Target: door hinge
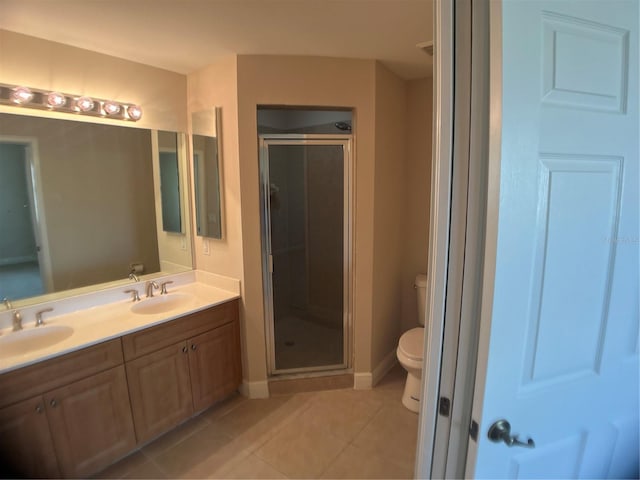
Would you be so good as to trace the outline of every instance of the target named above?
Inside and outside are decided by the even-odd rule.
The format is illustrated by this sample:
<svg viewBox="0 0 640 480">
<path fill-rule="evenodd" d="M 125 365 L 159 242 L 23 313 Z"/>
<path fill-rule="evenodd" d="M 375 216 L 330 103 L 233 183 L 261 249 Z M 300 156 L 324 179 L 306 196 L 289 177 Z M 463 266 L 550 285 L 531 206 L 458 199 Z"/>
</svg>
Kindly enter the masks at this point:
<svg viewBox="0 0 640 480">
<path fill-rule="evenodd" d="M 450 415 L 450 399 L 447 398 L 443 396 L 444 397 L 440 397 L 439 402 L 439 414 L 445 417 L 449 417 Z"/>
<path fill-rule="evenodd" d="M 274 272 L 273 265 L 273 257 L 272 255 L 268 255 L 268 269 L 269 273 L 273 273 Z"/>
<path fill-rule="evenodd" d="M 472 440 L 476 441 L 477 442 L 479 426 L 477 422 L 476 421 L 472 419 L 471 422 L 469 430 L 469 434 Z"/>
</svg>

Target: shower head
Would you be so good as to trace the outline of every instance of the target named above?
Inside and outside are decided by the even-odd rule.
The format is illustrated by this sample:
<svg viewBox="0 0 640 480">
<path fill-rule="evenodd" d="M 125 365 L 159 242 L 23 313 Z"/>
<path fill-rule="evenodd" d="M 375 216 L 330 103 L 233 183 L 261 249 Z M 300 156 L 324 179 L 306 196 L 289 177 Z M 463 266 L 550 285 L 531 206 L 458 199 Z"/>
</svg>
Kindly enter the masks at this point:
<svg viewBox="0 0 640 480">
<path fill-rule="evenodd" d="M 334 124 L 336 128 L 337 128 L 344 131 L 349 131 L 349 133 L 352 129 L 352 127 L 349 123 L 340 121 L 342 122 L 337 122 Z"/>
</svg>

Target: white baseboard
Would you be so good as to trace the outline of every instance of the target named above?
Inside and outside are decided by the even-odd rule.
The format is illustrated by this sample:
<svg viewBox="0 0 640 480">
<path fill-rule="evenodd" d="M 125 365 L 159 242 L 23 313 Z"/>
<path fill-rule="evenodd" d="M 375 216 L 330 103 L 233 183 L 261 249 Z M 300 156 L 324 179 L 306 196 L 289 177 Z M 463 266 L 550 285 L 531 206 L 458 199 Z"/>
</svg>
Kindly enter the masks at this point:
<svg viewBox="0 0 640 480">
<path fill-rule="evenodd" d="M 372 373 L 372 386 L 377 385 L 382 378 L 397 364 L 396 348 L 395 348 L 387 354 L 383 359 L 374 369 Z"/>
<path fill-rule="evenodd" d="M 6 266 L 19 264 L 29 262 L 37 261 L 38 259 L 37 255 L 25 255 L 27 256 L 9 257 L 0 259 L 0 266 Z"/>
<path fill-rule="evenodd" d="M 269 398 L 269 392 L 268 383 L 269 382 L 265 381 L 248 382 L 244 380 L 243 381 L 239 388 L 239 392 L 244 396 L 251 399 Z"/>
<path fill-rule="evenodd" d="M 354 390 L 367 390 L 371 389 L 373 384 L 372 381 L 372 374 L 369 372 L 362 373 L 354 373 Z"/>
</svg>

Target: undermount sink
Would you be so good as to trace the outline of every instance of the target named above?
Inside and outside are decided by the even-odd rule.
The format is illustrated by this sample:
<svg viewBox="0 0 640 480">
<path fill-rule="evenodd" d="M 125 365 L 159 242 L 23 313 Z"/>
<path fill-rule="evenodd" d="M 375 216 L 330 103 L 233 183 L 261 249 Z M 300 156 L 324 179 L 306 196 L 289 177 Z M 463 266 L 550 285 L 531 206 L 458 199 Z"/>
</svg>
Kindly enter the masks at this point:
<svg viewBox="0 0 640 480">
<path fill-rule="evenodd" d="M 70 337 L 74 331 L 72 327 L 61 325 L 44 325 L 46 326 L 33 327 L 15 332 L 7 333 L 0 337 L 0 358 L 5 358 L 22 354 L 30 351 L 43 349 L 58 343 Z"/>
<path fill-rule="evenodd" d="M 130 307 L 131 312 L 138 314 L 156 314 L 163 313 L 185 306 L 192 301 L 193 297 L 191 295 L 175 293 L 160 295 L 137 302 Z"/>
</svg>

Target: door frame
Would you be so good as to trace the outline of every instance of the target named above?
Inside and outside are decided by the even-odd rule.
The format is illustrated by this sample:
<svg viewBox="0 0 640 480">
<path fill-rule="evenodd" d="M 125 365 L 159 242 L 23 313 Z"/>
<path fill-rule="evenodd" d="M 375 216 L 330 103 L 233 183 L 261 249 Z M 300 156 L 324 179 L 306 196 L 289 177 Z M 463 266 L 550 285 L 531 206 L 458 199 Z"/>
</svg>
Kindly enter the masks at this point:
<svg viewBox="0 0 640 480">
<path fill-rule="evenodd" d="M 323 373 L 339 371 L 343 372 L 351 368 L 352 362 L 353 327 L 352 322 L 353 274 L 353 207 L 354 201 L 352 140 L 352 134 L 339 135 L 333 134 L 260 134 L 259 139 L 260 203 L 261 225 L 261 244 L 263 284 L 263 297 L 265 312 L 265 329 L 267 353 L 267 372 L 269 376 L 278 375 Z M 344 154 L 343 161 L 343 363 L 334 365 L 288 369 L 277 369 L 275 359 L 275 341 L 273 299 L 273 285 L 270 259 L 271 251 L 270 195 L 268 159 L 268 148 L 272 145 L 342 145 Z"/>
<path fill-rule="evenodd" d="M 48 241 L 46 215 L 41 179 L 40 162 L 38 143 L 38 139 L 34 137 L 30 137 L 7 135 L 0 135 L 0 143 L 21 145 L 25 147 L 25 160 L 28 167 L 27 184 L 30 196 L 30 208 L 36 244 L 39 249 L 37 253 L 39 265 L 40 274 L 45 293 L 49 293 L 54 291 L 50 250 Z"/>
<path fill-rule="evenodd" d="M 490 322 L 496 242 L 499 175 L 501 47 L 500 29 L 488 28 L 501 18 L 494 18 L 500 2 L 485 2 L 481 0 L 440 0 L 434 4 L 434 106 L 431 232 L 429 251 L 427 334 L 425 345 L 418 445 L 415 473 L 417 478 L 465 478 L 474 474 L 468 467 L 468 460 L 475 457 L 476 444 L 471 435 L 473 403 L 478 380 L 485 372 L 476 370 L 481 348 L 488 348 L 482 335 Z M 450 401 L 449 414 L 440 414 L 440 399 L 444 397 Z"/>
</svg>

